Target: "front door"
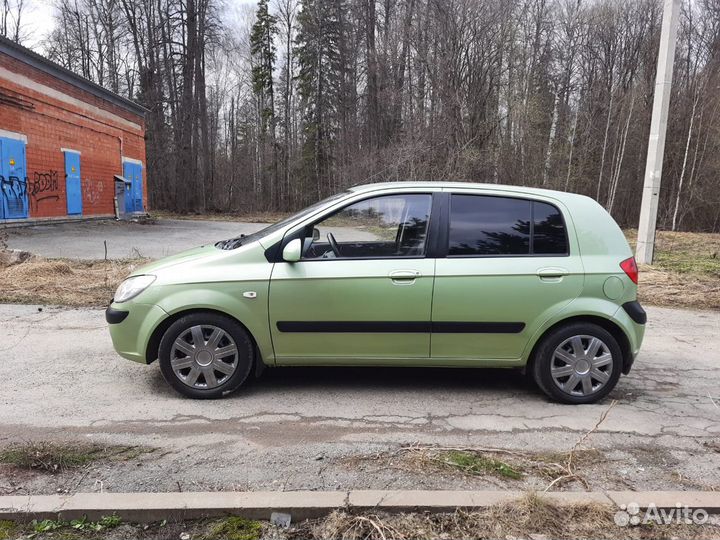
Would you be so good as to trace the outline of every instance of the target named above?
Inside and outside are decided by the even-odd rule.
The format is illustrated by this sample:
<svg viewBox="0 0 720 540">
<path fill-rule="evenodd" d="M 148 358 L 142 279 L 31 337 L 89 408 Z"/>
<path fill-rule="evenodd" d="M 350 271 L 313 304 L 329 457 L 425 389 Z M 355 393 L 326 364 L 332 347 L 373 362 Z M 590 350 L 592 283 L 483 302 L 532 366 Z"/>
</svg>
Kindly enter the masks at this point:
<svg viewBox="0 0 720 540">
<path fill-rule="evenodd" d="M 0 137 L 0 219 L 15 219 L 28 217 L 28 203 L 25 142 L 22 140 L 4 137 Z"/>
<path fill-rule="evenodd" d="M 275 264 L 271 279 L 269 305 L 272 340 L 278 364 L 309 363 L 327 364 L 342 363 L 370 364 L 407 359 L 430 358 L 430 323 L 434 260 L 425 257 L 432 195 L 412 193 L 372 197 L 352 204 L 318 222 L 303 227 L 304 246 L 302 259 L 296 263 L 279 262 Z"/>
<path fill-rule="evenodd" d="M 557 206 L 547 202 L 518 198 L 460 193 L 449 194 L 449 231 L 446 257 L 437 259 L 432 319 L 433 323 L 432 358 L 456 361 L 484 359 L 520 359 L 529 339 L 543 322 L 579 295 L 584 284 L 583 267 L 578 253 L 569 249 L 571 242 L 561 213 Z"/>
<path fill-rule="evenodd" d="M 65 160 L 66 190 L 67 204 L 67 215 L 82 215 L 82 197 L 81 182 L 80 155 L 78 151 L 63 149 Z"/>
</svg>

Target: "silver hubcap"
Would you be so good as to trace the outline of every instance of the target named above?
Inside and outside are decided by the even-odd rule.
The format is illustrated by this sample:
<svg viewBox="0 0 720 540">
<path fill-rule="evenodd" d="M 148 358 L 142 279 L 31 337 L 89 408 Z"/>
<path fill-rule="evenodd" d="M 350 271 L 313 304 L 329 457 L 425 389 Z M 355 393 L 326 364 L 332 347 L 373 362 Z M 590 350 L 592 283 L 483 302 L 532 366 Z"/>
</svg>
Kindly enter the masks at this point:
<svg viewBox="0 0 720 540">
<path fill-rule="evenodd" d="M 171 366 L 174 373 L 183 383 L 193 388 L 208 389 L 214 388 L 224 383 L 236 370 L 238 363 L 238 350 L 234 341 L 228 333 L 217 327 L 210 325 L 198 325 L 190 328 L 179 335 L 174 342 L 171 351 Z"/>
<path fill-rule="evenodd" d="M 598 392 L 610 379 L 613 367 L 613 358 L 610 350 L 604 342 L 596 337 L 585 335 L 578 335 L 565 340 L 555 349 L 551 363 L 551 373 L 554 383 L 565 393 L 576 396 L 587 396 Z"/>
</svg>

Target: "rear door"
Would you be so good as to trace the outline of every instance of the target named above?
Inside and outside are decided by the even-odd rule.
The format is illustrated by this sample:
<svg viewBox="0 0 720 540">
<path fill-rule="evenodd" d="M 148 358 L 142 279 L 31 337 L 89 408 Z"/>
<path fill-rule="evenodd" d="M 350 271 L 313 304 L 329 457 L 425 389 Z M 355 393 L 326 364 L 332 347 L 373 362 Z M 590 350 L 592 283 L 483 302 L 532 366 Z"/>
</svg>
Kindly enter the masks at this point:
<svg viewBox="0 0 720 540">
<path fill-rule="evenodd" d="M 67 204 L 67 215 L 82 215 L 82 210 L 81 170 L 80 167 L 80 153 L 74 150 L 63 149 L 65 164 L 66 190 Z"/>
<path fill-rule="evenodd" d="M 423 358 L 430 359 L 430 323 L 434 260 L 426 257 L 432 197 L 431 193 L 402 193 L 368 197 L 348 205 L 318 222 L 304 225 L 301 230 L 304 246 L 302 260 L 293 263 L 277 262 L 274 266 L 270 287 L 269 311 L 273 344 L 278 364 L 309 363 L 332 364 L 338 363 L 373 364 Z"/>
<path fill-rule="evenodd" d="M 437 260 L 432 313 L 433 329 L 431 354 L 433 358 L 464 359 L 517 359 L 521 356 L 528 340 L 543 321 L 580 294 L 584 282 L 582 262 L 576 248 L 570 249 L 574 235 L 569 236 L 566 221 L 557 202 L 504 194 L 480 194 L 476 191 L 446 193 L 446 207 L 449 215 L 444 256 Z"/>
</svg>

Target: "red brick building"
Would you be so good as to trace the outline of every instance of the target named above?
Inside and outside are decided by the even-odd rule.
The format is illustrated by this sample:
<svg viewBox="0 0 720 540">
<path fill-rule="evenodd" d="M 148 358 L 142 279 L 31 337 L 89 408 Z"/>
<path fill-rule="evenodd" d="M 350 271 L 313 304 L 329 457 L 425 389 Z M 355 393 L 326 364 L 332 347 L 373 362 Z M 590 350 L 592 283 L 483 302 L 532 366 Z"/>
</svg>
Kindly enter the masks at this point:
<svg viewBox="0 0 720 540">
<path fill-rule="evenodd" d="M 144 108 L 69 71 L 35 53 L 0 36 L 0 223 L 55 218 L 77 218 L 115 215 L 116 207 L 115 185 L 120 186 L 121 212 L 142 213 L 147 210 L 146 197 Z"/>
</svg>

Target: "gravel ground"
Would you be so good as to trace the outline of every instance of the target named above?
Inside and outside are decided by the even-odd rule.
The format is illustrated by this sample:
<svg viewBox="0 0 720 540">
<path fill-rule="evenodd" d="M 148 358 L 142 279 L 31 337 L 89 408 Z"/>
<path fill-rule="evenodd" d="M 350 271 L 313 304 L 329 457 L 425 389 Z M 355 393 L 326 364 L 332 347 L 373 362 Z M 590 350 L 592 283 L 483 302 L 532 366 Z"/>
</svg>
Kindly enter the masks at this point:
<svg viewBox="0 0 720 540">
<path fill-rule="evenodd" d="M 518 480 L 492 475 L 471 476 L 405 459 L 401 446 L 488 447 L 542 454 L 568 451 L 583 434 L 591 430 L 612 401 L 596 405 L 568 406 L 551 403 L 516 371 L 490 370 L 290 368 L 268 370 L 264 378 L 225 400 L 196 401 L 179 398 L 163 381 L 157 364 L 144 366 L 121 359 L 114 353 L 101 310 L 0 305 L 1 350 L 0 447 L 29 441 L 144 446 L 155 449 L 126 460 L 99 461 L 79 469 L 50 474 L 0 465 L 0 494 L 106 491 L 245 490 L 273 489 L 543 489 L 551 479 L 530 471 Z M 720 313 L 650 307 L 645 345 L 630 376 L 623 377 L 611 397 L 619 402 L 585 444 L 598 450 L 594 458 L 582 463 L 578 470 L 591 489 L 720 489 L 720 394 L 717 387 L 720 343 Z M 562 489 L 584 489 L 581 482 L 569 482 Z"/>
</svg>

